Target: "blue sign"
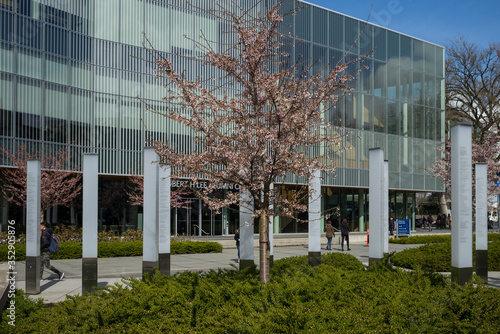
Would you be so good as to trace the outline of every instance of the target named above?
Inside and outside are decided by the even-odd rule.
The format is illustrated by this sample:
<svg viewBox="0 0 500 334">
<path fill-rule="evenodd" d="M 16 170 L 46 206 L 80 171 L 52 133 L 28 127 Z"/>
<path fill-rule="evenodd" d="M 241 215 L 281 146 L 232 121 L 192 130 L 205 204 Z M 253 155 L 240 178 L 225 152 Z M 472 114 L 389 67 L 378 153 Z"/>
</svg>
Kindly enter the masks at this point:
<svg viewBox="0 0 500 334">
<path fill-rule="evenodd" d="M 400 235 L 410 235 L 410 219 L 397 219 L 397 234 Z"/>
</svg>

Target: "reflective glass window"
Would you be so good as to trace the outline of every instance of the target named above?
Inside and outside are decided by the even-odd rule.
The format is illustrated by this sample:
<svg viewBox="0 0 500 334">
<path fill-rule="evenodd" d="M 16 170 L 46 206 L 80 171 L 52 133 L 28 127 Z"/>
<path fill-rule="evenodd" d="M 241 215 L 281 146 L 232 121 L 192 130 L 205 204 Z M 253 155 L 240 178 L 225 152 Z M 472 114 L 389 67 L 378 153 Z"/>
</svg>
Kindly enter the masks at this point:
<svg viewBox="0 0 500 334">
<path fill-rule="evenodd" d="M 294 27 L 297 38 L 310 41 L 311 39 L 311 18 L 312 6 L 304 6 L 299 10 L 295 16 L 295 22 Z"/>
<path fill-rule="evenodd" d="M 425 108 L 425 138 L 431 140 L 435 140 L 436 138 L 436 113 L 435 109 L 431 108 Z"/>
<path fill-rule="evenodd" d="M 425 71 L 426 73 L 435 74 L 436 72 L 436 57 L 435 53 L 437 48 L 433 45 L 426 43 L 424 44 L 425 52 Z"/>
<path fill-rule="evenodd" d="M 399 99 L 399 67 L 391 65 L 387 65 L 387 97 L 391 99 Z"/>
<path fill-rule="evenodd" d="M 386 100 L 381 98 L 375 97 L 374 100 L 374 114 L 373 121 L 374 131 L 379 132 L 386 132 L 386 117 L 387 113 L 386 108 Z"/>
<path fill-rule="evenodd" d="M 406 67 L 411 68 L 412 60 L 412 39 L 409 37 L 404 35 L 400 35 L 400 65 Z"/>
<path fill-rule="evenodd" d="M 0 71 L 8 72 L 13 73 L 14 71 L 14 48 L 12 44 L 0 42 Z"/>
<path fill-rule="evenodd" d="M 402 68 L 400 68 L 400 88 L 401 100 L 408 102 L 412 102 L 412 71 L 408 69 Z"/>
<path fill-rule="evenodd" d="M 399 65 L 400 57 L 399 53 L 400 45 L 399 38 L 399 34 L 392 31 L 388 31 L 387 34 L 387 50 L 388 54 L 387 58 L 388 62 L 392 63 L 397 64 Z"/>
<path fill-rule="evenodd" d="M 337 49 L 343 50 L 344 44 L 344 16 L 333 12 L 328 13 L 330 17 L 329 26 L 330 24 L 329 33 L 329 45 Z"/>
<path fill-rule="evenodd" d="M 424 77 L 423 73 L 415 72 L 413 74 L 413 99 L 414 103 L 423 104 L 424 104 Z"/>
<path fill-rule="evenodd" d="M 56 26 L 46 25 L 45 34 L 45 47 L 46 51 L 52 53 L 63 56 L 67 56 L 68 52 L 68 31 Z"/>
<path fill-rule="evenodd" d="M 40 49 L 42 48 L 43 34 L 43 24 L 40 22 L 29 18 L 23 17 L 18 17 L 17 20 L 17 34 L 16 32 L 17 41 L 19 44 L 33 48 Z"/>
<path fill-rule="evenodd" d="M 118 42 L 119 41 L 120 25 L 119 27 L 120 11 L 120 0 L 107 0 L 105 1 L 95 1 L 95 27 L 94 36 L 97 38 Z"/>
<path fill-rule="evenodd" d="M 48 55 L 46 55 L 45 66 L 45 79 L 48 81 L 57 83 L 62 84 L 68 84 L 68 67 L 66 59 L 59 57 Z"/>
<path fill-rule="evenodd" d="M 360 34 L 359 21 L 353 18 L 345 17 L 344 30 L 344 50 L 348 51 L 349 49 L 351 53 L 359 54 L 359 43 L 354 44 L 358 38 L 359 34 Z"/>
<path fill-rule="evenodd" d="M 387 56 L 387 52 L 386 50 L 387 46 L 386 35 L 386 30 L 382 28 L 374 26 L 374 48 L 375 48 L 374 52 L 374 57 L 379 60 L 386 61 Z"/>
<path fill-rule="evenodd" d="M 313 42 L 318 43 L 323 45 L 327 45 L 328 39 L 328 11 L 317 7 L 313 7 L 313 31 L 312 38 Z"/>
<path fill-rule="evenodd" d="M 387 71 L 387 66 L 386 64 L 381 62 L 375 61 L 374 64 L 374 95 L 377 96 L 381 96 L 385 97 L 387 94 L 387 83 L 386 79 Z"/>
<path fill-rule="evenodd" d="M 424 45 L 422 41 L 416 40 L 414 38 L 413 43 L 413 68 L 420 71 L 424 71 Z"/>
<path fill-rule="evenodd" d="M 0 39 L 4 41 L 10 41 L 12 42 L 14 38 L 14 17 L 13 13 L 1 10 L 0 11 Z"/>
<path fill-rule="evenodd" d="M 413 108 L 413 136 L 419 138 L 425 138 L 425 117 L 424 106 L 414 105 Z"/>
</svg>

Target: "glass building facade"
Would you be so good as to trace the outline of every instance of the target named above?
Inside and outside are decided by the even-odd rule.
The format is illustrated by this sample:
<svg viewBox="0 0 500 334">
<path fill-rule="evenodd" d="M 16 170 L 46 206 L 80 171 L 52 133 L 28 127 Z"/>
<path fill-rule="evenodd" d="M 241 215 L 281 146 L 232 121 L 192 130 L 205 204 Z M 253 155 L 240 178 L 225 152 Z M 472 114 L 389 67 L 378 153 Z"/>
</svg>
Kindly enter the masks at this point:
<svg viewBox="0 0 500 334">
<path fill-rule="evenodd" d="M 210 69 L 191 63 L 181 55 L 195 55 L 194 43 L 185 37 L 197 38 L 201 29 L 208 40 L 223 41 L 227 25 L 186 4 L 184 0 L 0 0 L 0 146 L 13 150 L 22 143 L 35 151 L 44 147 L 54 149 L 69 147 L 74 165 L 81 166 L 83 153 L 92 152 L 99 154 L 99 172 L 103 181 L 112 183 L 142 170 L 142 151 L 147 135 L 159 140 L 171 139 L 182 147 L 190 147 L 190 134 L 178 124 L 171 123 L 165 118 L 145 111 L 145 103 L 164 111 L 161 100 L 167 92 L 154 75 L 150 56 L 143 46 L 147 39 L 156 49 L 171 58 L 179 69 L 185 69 L 193 75 L 210 76 Z M 353 231 L 365 231 L 368 223 L 368 149 L 382 147 L 389 162 L 390 214 L 398 218 L 414 218 L 415 192 L 443 191 L 442 182 L 427 172 L 438 156 L 437 147 L 443 145 L 445 124 L 444 101 L 444 48 L 439 46 L 306 3 L 298 3 L 305 7 L 296 15 L 287 17 L 284 24 L 292 24 L 295 41 L 288 51 L 296 58 L 299 54 L 305 59 L 328 61 L 332 57 L 349 60 L 375 50 L 364 62 L 369 68 L 362 71 L 358 80 L 352 83 L 354 91 L 343 99 L 327 116 L 331 123 L 349 131 L 342 144 L 349 149 L 339 155 L 334 163 L 338 168 L 335 176 L 323 180 L 323 209 L 338 208 L 341 217 L 348 217 Z M 237 217 L 228 210 L 219 215 L 208 212 L 202 201 L 193 201 L 193 208 L 173 210 L 173 230 L 181 234 L 231 234 L 237 224 Z M 141 227 L 141 209 L 128 206 L 112 222 L 101 212 L 101 228 L 123 230 L 127 227 Z M 307 231 L 307 227 L 292 220 L 281 219 L 274 229 L 277 234 Z M 2 198 L 2 224 L 13 209 Z M 199 8 L 212 5 L 212 1 L 191 1 Z M 6 156 L 0 156 L 0 166 L 12 166 Z"/>
</svg>

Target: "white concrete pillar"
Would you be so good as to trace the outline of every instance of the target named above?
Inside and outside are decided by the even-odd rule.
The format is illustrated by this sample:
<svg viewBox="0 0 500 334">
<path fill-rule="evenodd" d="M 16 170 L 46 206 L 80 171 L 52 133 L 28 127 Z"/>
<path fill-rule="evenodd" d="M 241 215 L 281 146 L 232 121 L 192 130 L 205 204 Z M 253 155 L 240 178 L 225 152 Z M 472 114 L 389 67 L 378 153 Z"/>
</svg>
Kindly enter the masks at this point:
<svg viewBox="0 0 500 334">
<path fill-rule="evenodd" d="M 253 200 L 250 194 L 247 190 L 242 190 L 240 194 L 241 200 L 239 215 L 240 237 L 240 270 L 254 265 L 254 221 L 252 217 L 253 211 Z"/>
<path fill-rule="evenodd" d="M 170 275 L 171 259 L 171 247 L 170 243 L 171 239 L 171 167 L 166 164 L 160 164 L 158 186 L 158 207 L 159 249 L 159 272 L 165 275 Z"/>
<path fill-rule="evenodd" d="M 159 242 L 158 233 L 159 229 L 158 222 L 158 183 L 159 173 L 158 156 L 156 153 L 154 148 L 144 148 L 144 184 L 143 189 L 144 193 L 143 200 L 143 219 L 143 279 L 147 273 L 154 276 L 155 270 L 159 265 Z"/>
<path fill-rule="evenodd" d="M 41 230 L 40 229 L 41 201 L 41 162 L 38 160 L 27 160 L 27 188 L 26 201 L 27 205 L 26 236 L 26 294 L 40 294 L 40 272 L 41 268 L 40 247 Z"/>
<path fill-rule="evenodd" d="M 488 281 L 488 225 L 487 202 L 487 188 L 488 184 L 487 177 L 487 163 L 477 163 L 475 166 L 476 180 L 475 184 L 476 188 L 475 205 L 476 203 L 476 275 L 480 276 L 486 284 Z"/>
<path fill-rule="evenodd" d="M 470 125 L 463 124 L 459 124 L 451 128 L 451 181 L 452 203 L 452 215 L 453 219 L 452 230 L 452 242 L 451 275 L 452 280 L 461 285 L 465 285 L 472 277 L 472 188 L 472 129 Z"/>
<path fill-rule="evenodd" d="M 383 244 L 384 248 L 383 253 L 389 253 L 389 163 L 386 159 L 384 162 L 384 177 L 383 184 L 384 188 L 383 205 L 383 211 L 384 215 L 383 222 Z"/>
<path fill-rule="evenodd" d="M 369 150 L 369 224 L 370 232 L 369 255 L 369 263 L 371 264 L 380 261 L 383 257 L 383 244 L 382 240 L 383 236 L 384 204 L 384 194 L 385 190 L 384 181 L 384 151 L 380 148 L 373 148 Z"/>
<path fill-rule="evenodd" d="M 82 292 L 92 292 L 98 283 L 98 193 L 98 154 L 83 154 L 83 185 L 82 189 L 83 195 L 83 202 L 82 225 L 83 229 L 82 236 Z"/>
<path fill-rule="evenodd" d="M 309 209 L 308 218 L 309 253 L 309 263 L 312 267 L 321 264 L 321 171 L 317 170 L 313 172 L 312 178 L 309 181 L 309 200 L 308 207 Z"/>
</svg>

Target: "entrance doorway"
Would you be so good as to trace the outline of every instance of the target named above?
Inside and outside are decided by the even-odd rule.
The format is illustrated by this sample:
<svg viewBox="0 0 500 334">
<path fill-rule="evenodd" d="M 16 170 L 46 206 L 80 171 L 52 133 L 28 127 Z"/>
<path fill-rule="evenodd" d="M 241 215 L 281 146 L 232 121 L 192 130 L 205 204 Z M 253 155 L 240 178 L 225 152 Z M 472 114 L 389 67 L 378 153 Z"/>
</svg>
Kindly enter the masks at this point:
<svg viewBox="0 0 500 334">
<path fill-rule="evenodd" d="M 203 200 L 199 198 L 190 198 L 186 199 L 186 203 L 190 203 L 181 208 L 172 208 L 171 222 L 171 229 L 173 235 L 180 236 L 206 236 L 223 235 L 223 214 L 216 214 L 205 205 Z"/>
</svg>

